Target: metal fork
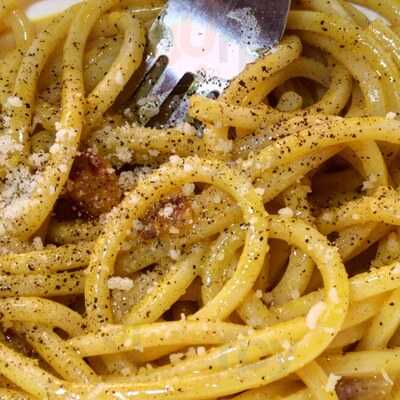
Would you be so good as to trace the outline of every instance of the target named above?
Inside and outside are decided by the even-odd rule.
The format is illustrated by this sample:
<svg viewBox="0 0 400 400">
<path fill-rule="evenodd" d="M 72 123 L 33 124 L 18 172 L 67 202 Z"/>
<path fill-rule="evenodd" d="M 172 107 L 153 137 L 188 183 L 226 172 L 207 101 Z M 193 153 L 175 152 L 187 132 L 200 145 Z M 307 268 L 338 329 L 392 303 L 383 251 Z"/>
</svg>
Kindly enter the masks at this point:
<svg viewBox="0 0 400 400">
<path fill-rule="evenodd" d="M 230 80 L 239 74 L 247 64 L 253 62 L 259 55 L 275 46 L 281 38 L 285 29 L 291 0 L 169 0 L 168 4 L 152 26 L 149 36 L 150 51 L 142 70 L 146 74 L 150 72 L 158 60 L 164 60 L 164 68 L 159 78 L 144 97 L 136 96 L 136 110 L 141 124 L 148 124 L 159 112 L 160 108 L 173 93 L 177 86 L 187 74 L 192 74 L 196 80 L 191 92 L 208 96 L 212 93 L 216 96 L 228 85 Z M 174 104 L 176 110 L 173 116 L 169 116 L 169 125 L 175 124 L 183 119 L 188 105 L 183 101 L 178 105 Z"/>
</svg>

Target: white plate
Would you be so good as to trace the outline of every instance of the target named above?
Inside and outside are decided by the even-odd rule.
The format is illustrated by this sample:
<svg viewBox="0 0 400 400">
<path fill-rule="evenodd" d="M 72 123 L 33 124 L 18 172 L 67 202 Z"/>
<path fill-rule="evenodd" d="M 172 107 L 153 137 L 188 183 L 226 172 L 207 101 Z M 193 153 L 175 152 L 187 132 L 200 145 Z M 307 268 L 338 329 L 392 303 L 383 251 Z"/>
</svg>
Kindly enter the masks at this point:
<svg viewBox="0 0 400 400">
<path fill-rule="evenodd" d="M 63 10 L 74 4 L 81 2 L 83 0 L 38 0 L 33 4 L 28 7 L 27 11 L 29 18 L 41 18 L 55 13 Z M 379 16 L 377 14 L 360 6 L 356 5 L 356 7 L 366 14 L 369 19 L 373 20 Z"/>
<path fill-rule="evenodd" d="M 63 10 L 74 4 L 78 3 L 82 0 L 39 0 L 34 3 L 27 8 L 27 13 L 30 18 L 42 18 Z"/>
</svg>

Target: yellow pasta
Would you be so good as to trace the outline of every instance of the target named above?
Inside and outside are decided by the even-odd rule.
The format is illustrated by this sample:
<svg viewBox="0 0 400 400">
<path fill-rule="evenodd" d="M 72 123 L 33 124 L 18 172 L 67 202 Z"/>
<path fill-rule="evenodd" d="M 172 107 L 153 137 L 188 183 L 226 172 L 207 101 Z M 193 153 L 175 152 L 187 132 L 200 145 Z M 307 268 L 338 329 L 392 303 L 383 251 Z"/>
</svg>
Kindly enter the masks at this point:
<svg viewBox="0 0 400 400">
<path fill-rule="evenodd" d="M 143 126 L 129 98 L 148 50 L 149 30 L 166 3 L 162 0 L 87 0 L 40 21 L 30 21 L 19 1 L 0 0 L 0 398 L 7 400 L 107 400 L 122 399 L 227 400 L 319 400 L 398 399 L 400 391 L 400 240 L 399 236 L 400 54 L 400 6 L 396 0 L 300 0 L 292 3 L 286 34 L 274 50 L 263 52 L 237 76 L 219 96 L 190 95 L 187 119 L 169 128 Z M 358 5 L 368 8 L 387 20 L 370 21 Z M 153 84 L 154 70 L 145 85 Z"/>
</svg>

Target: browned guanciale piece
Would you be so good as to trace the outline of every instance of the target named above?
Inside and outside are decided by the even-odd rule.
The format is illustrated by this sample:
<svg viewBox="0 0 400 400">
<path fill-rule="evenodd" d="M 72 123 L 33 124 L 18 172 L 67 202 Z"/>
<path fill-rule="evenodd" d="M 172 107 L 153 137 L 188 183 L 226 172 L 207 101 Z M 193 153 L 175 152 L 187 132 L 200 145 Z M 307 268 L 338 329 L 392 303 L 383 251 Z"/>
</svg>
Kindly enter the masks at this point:
<svg viewBox="0 0 400 400">
<path fill-rule="evenodd" d="M 337 395 L 340 400 L 386 400 L 392 389 L 392 383 L 390 382 L 390 378 L 385 378 L 382 376 L 356 379 L 346 378 L 341 379 L 336 388 Z"/>
<path fill-rule="evenodd" d="M 193 221 L 193 211 L 191 205 L 191 201 L 188 197 L 181 195 L 176 195 L 160 203 L 151 210 L 145 217 L 142 222 L 142 226 L 139 228 L 139 232 L 142 238 L 146 240 L 161 236 L 164 234 L 177 235 L 182 234 L 184 230 L 188 228 Z"/>
<path fill-rule="evenodd" d="M 66 198 L 72 201 L 80 211 L 89 216 L 95 217 L 108 212 L 121 201 L 122 191 L 119 186 L 117 175 L 109 162 L 97 154 L 92 151 L 86 151 L 78 155 L 75 160 L 71 172 L 69 180 L 66 187 Z"/>
</svg>

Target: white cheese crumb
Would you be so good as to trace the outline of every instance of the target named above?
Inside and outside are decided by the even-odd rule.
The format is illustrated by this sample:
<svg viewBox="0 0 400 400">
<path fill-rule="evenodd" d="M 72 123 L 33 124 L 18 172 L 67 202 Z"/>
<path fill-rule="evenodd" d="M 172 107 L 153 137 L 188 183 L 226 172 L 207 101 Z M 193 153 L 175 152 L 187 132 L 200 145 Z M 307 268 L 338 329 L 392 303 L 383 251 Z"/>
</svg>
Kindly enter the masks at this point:
<svg viewBox="0 0 400 400">
<path fill-rule="evenodd" d="M 174 208 L 169 204 L 167 204 L 164 208 L 159 211 L 159 215 L 164 218 L 169 218 L 173 215 L 174 211 Z"/>
<path fill-rule="evenodd" d="M 183 171 L 188 173 L 193 171 L 193 167 L 189 162 L 185 162 L 184 167 L 183 169 L 185 170 Z"/>
<path fill-rule="evenodd" d="M 33 167 L 37 168 L 41 168 L 45 165 L 49 158 L 49 154 L 48 153 L 40 152 L 36 152 L 38 153 L 33 153 L 29 158 L 30 161 Z"/>
<path fill-rule="evenodd" d="M 257 290 L 255 294 L 258 299 L 262 299 L 263 297 L 263 292 L 261 290 Z"/>
<path fill-rule="evenodd" d="M 118 85 L 123 86 L 124 84 L 124 78 L 123 74 L 121 70 L 118 70 L 115 76 L 115 81 Z"/>
<path fill-rule="evenodd" d="M 325 310 L 327 305 L 323 302 L 319 302 L 312 307 L 307 315 L 306 320 L 306 325 L 309 329 L 313 330 L 316 329 L 318 321 L 321 316 L 321 315 Z"/>
<path fill-rule="evenodd" d="M 113 277 L 108 280 L 108 288 L 111 290 L 115 290 L 128 291 L 132 289 L 134 285 L 132 280 L 128 278 L 114 277 Z"/>
<path fill-rule="evenodd" d="M 179 124 L 178 124 L 176 128 L 180 131 L 188 135 L 194 135 L 196 134 L 196 130 L 192 125 L 187 122 L 183 122 Z"/>
<path fill-rule="evenodd" d="M 170 156 L 169 160 L 173 165 L 177 165 L 178 164 L 182 161 L 181 157 L 180 157 L 176 155 L 171 155 L 173 156 Z"/>
<path fill-rule="evenodd" d="M 325 386 L 325 391 L 328 392 L 334 392 L 336 387 L 338 383 L 342 378 L 341 376 L 338 376 L 332 373 L 330 373 L 328 377 L 328 380 Z"/>
<path fill-rule="evenodd" d="M 363 183 L 362 190 L 365 191 L 372 189 L 373 189 L 376 187 L 378 180 L 378 179 L 377 175 L 373 174 L 368 178 L 368 180 Z"/>
<path fill-rule="evenodd" d="M 265 194 L 265 189 L 261 188 L 256 188 L 255 191 L 257 195 L 262 196 Z"/>
<path fill-rule="evenodd" d="M 192 183 L 188 183 L 190 184 L 186 184 L 182 187 L 182 191 L 185 196 L 191 196 L 195 191 L 195 185 Z"/>
<path fill-rule="evenodd" d="M 34 237 L 32 243 L 33 247 L 37 250 L 42 250 L 44 246 L 43 243 L 42 239 L 39 237 Z"/>
<path fill-rule="evenodd" d="M 152 149 L 151 149 L 148 151 L 150 156 L 153 157 L 158 157 L 160 153 L 159 151 Z"/>
<path fill-rule="evenodd" d="M 9 107 L 22 107 L 23 105 L 23 103 L 20 97 L 16 96 L 11 96 L 7 98 L 6 102 L 6 106 Z"/>
<path fill-rule="evenodd" d="M 180 256 L 180 251 L 173 249 L 172 248 L 169 252 L 169 255 L 172 260 L 178 260 Z"/>
<path fill-rule="evenodd" d="M 220 151 L 224 153 L 228 153 L 232 151 L 233 147 L 233 142 L 229 140 L 219 139 L 218 142 L 215 147 L 217 151 Z"/>
<path fill-rule="evenodd" d="M 329 223 L 333 222 L 334 218 L 334 214 L 332 212 L 328 211 L 326 212 L 324 212 L 321 216 L 321 220 L 325 222 Z"/>
<path fill-rule="evenodd" d="M 130 151 L 130 150 L 125 147 L 118 147 L 116 151 L 116 155 L 119 160 L 124 163 L 130 163 L 132 160 L 132 155 Z"/>
<path fill-rule="evenodd" d="M 125 191 L 129 191 L 135 187 L 137 183 L 137 178 L 136 174 L 132 171 L 125 171 L 120 174 L 118 182 L 120 187 Z"/>
<path fill-rule="evenodd" d="M 393 267 L 392 272 L 394 274 L 400 274 L 400 264 L 398 263 Z"/>
<path fill-rule="evenodd" d="M 294 213 L 292 209 L 288 207 L 287 207 L 279 210 L 278 213 L 280 216 L 291 218 L 294 216 Z"/>
<path fill-rule="evenodd" d="M 197 353 L 197 355 L 201 356 L 205 354 L 206 352 L 206 351 L 205 347 L 199 346 L 201 347 L 198 347 L 196 351 Z"/>
<path fill-rule="evenodd" d="M 393 120 L 397 118 L 397 113 L 393 112 L 390 112 L 386 114 L 386 119 Z"/>
<path fill-rule="evenodd" d="M 134 114 L 132 110 L 130 108 L 126 108 L 123 112 L 123 114 L 126 118 L 131 119 L 135 118 L 134 117 Z"/>
<path fill-rule="evenodd" d="M 143 223 L 139 220 L 134 220 L 132 224 L 133 225 L 133 229 L 136 231 L 140 231 L 144 229 L 144 227 Z"/>
<path fill-rule="evenodd" d="M 141 199 L 141 198 L 138 194 L 134 193 L 130 196 L 129 200 L 129 204 L 132 206 L 137 206 L 139 203 Z"/>
<path fill-rule="evenodd" d="M 56 133 L 56 142 L 64 142 L 72 139 L 76 137 L 77 133 L 74 128 L 65 128 L 58 130 Z"/>
<path fill-rule="evenodd" d="M 274 303 L 274 297 L 272 293 L 270 292 L 266 293 L 265 292 L 262 298 L 265 304 L 269 306 L 273 305 Z"/>
</svg>

